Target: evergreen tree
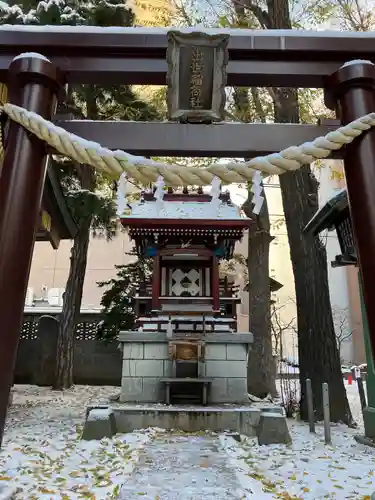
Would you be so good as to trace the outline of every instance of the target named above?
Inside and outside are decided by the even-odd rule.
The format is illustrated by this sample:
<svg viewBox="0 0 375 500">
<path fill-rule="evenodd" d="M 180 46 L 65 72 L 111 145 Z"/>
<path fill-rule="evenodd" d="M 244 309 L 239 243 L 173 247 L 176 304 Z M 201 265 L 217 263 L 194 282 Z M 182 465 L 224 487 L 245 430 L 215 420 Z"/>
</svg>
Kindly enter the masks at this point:
<svg viewBox="0 0 375 500">
<path fill-rule="evenodd" d="M 77 319 L 80 312 L 90 236 L 91 230 L 101 228 L 109 239 L 116 232 L 116 225 L 114 221 L 115 209 L 111 196 L 103 194 L 109 192 L 108 183 L 104 176 L 87 165 L 77 165 L 66 159 L 58 159 L 56 167 L 60 169 L 62 182 L 71 208 L 78 226 L 78 232 L 74 240 L 71 252 L 69 275 L 64 294 L 63 308 L 60 318 L 57 355 L 57 366 L 54 387 L 58 389 L 69 388 L 72 384 L 74 333 Z M 133 13 L 128 9 L 123 1 L 114 0 L 110 3 L 103 0 L 97 0 L 87 3 L 81 1 L 55 0 L 36 2 L 27 0 L 7 7 L 0 3 L 0 22 L 10 24 L 64 25 L 113 26 L 131 26 L 134 20 Z M 128 120 L 151 120 L 157 117 L 157 111 L 138 99 L 130 87 L 125 85 L 119 86 L 76 85 L 69 88 L 66 102 L 60 105 L 60 109 L 68 110 L 76 118 L 95 120 L 111 120 L 115 119 Z"/>
<path fill-rule="evenodd" d="M 152 260 L 148 258 L 137 258 L 128 264 L 116 266 L 117 272 L 117 276 L 107 281 L 99 282 L 98 286 L 107 288 L 102 295 L 101 304 L 103 307 L 104 319 L 98 332 L 98 337 L 107 341 L 115 338 L 120 330 L 130 330 L 134 328 L 135 321 L 136 317 L 134 307 L 134 301 L 135 295 L 139 290 L 142 285 L 149 281 L 152 275 Z M 136 256 L 135 248 L 128 255 Z"/>
</svg>

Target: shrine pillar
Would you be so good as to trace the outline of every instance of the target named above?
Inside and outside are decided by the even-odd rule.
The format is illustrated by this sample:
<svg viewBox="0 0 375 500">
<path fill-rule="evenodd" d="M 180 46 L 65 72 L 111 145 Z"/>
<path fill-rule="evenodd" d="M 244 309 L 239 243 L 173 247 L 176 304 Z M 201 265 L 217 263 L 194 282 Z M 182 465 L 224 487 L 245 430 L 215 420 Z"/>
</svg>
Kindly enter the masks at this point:
<svg viewBox="0 0 375 500">
<path fill-rule="evenodd" d="M 344 166 L 350 211 L 357 248 L 362 298 L 364 331 L 366 345 L 370 347 L 367 351 L 368 370 L 373 372 L 375 353 L 375 288 L 374 284 L 375 266 L 375 129 L 371 128 L 345 148 Z M 344 125 L 362 116 L 375 111 L 375 65 L 368 61 L 353 61 L 342 67 L 330 77 L 325 93 L 325 103 L 330 109 L 334 109 Z M 375 440 L 375 395 L 374 378 L 369 378 L 367 386 L 368 398 L 368 406 L 364 412 L 365 435 Z"/>
<path fill-rule="evenodd" d="M 0 355 L 0 447 L 2 440 L 10 390 L 13 383 L 13 374 L 23 316 L 24 305 L 35 239 L 36 229 L 40 216 L 40 207 L 47 165 L 47 145 L 15 122 L 8 121 L 5 137 L 5 152 L 0 179 Z M 57 96 L 62 80 L 61 75 L 51 62 L 41 56 L 30 54 L 15 59 L 8 68 L 8 88 L 9 102 L 36 113 L 50 120 L 57 107 Z"/>
</svg>

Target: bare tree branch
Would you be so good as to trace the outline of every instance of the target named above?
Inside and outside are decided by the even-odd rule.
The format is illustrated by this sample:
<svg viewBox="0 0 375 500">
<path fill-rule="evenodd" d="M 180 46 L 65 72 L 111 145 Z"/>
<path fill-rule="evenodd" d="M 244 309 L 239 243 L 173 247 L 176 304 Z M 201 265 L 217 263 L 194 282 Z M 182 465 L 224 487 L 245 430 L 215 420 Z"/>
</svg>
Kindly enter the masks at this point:
<svg viewBox="0 0 375 500">
<path fill-rule="evenodd" d="M 351 338 L 355 330 L 351 329 L 349 321 L 349 313 L 348 308 L 344 308 L 334 307 L 332 309 L 333 323 L 334 321 L 336 340 L 338 349 L 341 357 L 343 343 L 347 340 Z"/>
<path fill-rule="evenodd" d="M 280 304 L 275 302 L 271 304 L 271 330 L 273 341 L 274 347 L 274 351 L 277 356 L 282 356 L 283 338 L 283 332 L 290 330 L 296 330 L 296 316 L 286 323 L 284 323 L 281 317 L 281 312 L 285 307 L 286 304 Z"/>
<path fill-rule="evenodd" d="M 263 29 L 271 29 L 271 21 L 268 13 L 265 11 L 258 5 L 248 0 L 232 0 L 234 7 L 236 11 L 240 16 L 244 16 L 246 10 L 252 13 Z"/>
</svg>

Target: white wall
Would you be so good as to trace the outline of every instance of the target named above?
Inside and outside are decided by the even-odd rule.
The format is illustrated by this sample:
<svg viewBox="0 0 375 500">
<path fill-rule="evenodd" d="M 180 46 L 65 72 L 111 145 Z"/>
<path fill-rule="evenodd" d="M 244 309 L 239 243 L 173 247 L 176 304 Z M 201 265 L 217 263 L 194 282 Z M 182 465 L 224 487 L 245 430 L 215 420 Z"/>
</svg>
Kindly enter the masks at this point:
<svg viewBox="0 0 375 500">
<path fill-rule="evenodd" d="M 282 284 L 284 286 L 274 295 L 278 303 L 280 320 L 283 325 L 288 325 L 292 321 L 296 325 L 295 319 L 297 315 L 296 311 L 294 278 L 293 274 L 288 240 L 282 204 L 281 193 L 277 177 L 273 177 L 265 186 L 271 223 L 271 234 L 276 238 L 271 242 L 270 249 L 269 263 L 270 269 L 270 276 Z M 298 348 L 296 332 L 295 328 L 289 328 L 283 332 L 284 356 L 292 358 L 298 359 Z M 248 297 L 246 293 L 242 293 L 242 297 L 243 305 L 240 309 L 239 322 L 239 331 L 245 331 L 248 327 Z M 232 201 L 240 205 L 244 202 L 246 196 L 246 190 L 237 188 L 233 186 L 230 188 Z M 236 251 L 247 256 L 247 240 L 245 236 L 241 243 L 237 245 Z"/>
<path fill-rule="evenodd" d="M 336 232 L 334 231 L 325 231 L 321 236 L 326 245 L 329 282 L 330 299 L 332 308 L 336 317 L 342 317 L 349 314 L 350 307 L 349 298 L 346 267 L 341 267 L 333 268 L 330 263 L 335 260 L 336 255 L 342 254 L 340 248 Z M 316 177 L 320 183 L 319 188 L 319 207 L 321 207 L 341 189 L 337 181 L 333 178 L 332 169 L 341 169 L 341 162 L 329 160 L 324 162 L 324 166 L 315 170 Z M 344 360 L 348 361 L 352 360 L 352 341 L 349 339 L 343 343 L 341 355 Z M 335 327 L 337 332 L 339 329 L 339 321 L 336 321 Z"/>
</svg>

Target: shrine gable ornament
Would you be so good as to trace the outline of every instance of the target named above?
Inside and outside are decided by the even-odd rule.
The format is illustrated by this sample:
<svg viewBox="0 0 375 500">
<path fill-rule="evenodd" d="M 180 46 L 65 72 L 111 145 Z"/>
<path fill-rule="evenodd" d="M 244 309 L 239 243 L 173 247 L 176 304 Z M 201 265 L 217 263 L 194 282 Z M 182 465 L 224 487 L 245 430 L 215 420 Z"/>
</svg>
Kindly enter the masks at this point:
<svg viewBox="0 0 375 500">
<path fill-rule="evenodd" d="M 167 81 L 168 85 L 167 103 L 169 120 L 190 123 L 209 123 L 222 121 L 224 117 L 224 111 L 226 99 L 225 88 L 227 76 L 226 70 L 228 61 L 228 52 L 227 47 L 229 39 L 229 35 L 210 35 L 198 32 L 184 33 L 176 31 L 169 31 L 168 36 L 167 61 L 168 65 Z"/>
</svg>

